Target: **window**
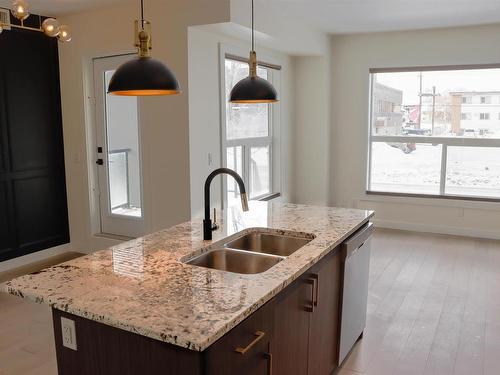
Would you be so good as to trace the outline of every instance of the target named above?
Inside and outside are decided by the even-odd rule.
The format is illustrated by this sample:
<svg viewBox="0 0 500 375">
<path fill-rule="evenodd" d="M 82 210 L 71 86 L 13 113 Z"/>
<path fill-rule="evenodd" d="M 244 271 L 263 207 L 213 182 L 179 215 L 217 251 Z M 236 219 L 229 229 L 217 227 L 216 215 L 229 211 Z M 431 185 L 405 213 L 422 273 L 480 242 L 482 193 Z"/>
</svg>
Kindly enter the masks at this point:
<svg viewBox="0 0 500 375">
<path fill-rule="evenodd" d="M 234 170 L 241 175 L 247 188 L 250 199 L 257 199 L 273 193 L 279 192 L 279 173 L 273 173 L 277 164 L 277 143 L 279 126 L 277 112 L 279 108 L 279 104 L 233 104 L 228 102 L 231 89 L 240 80 L 248 75 L 248 64 L 244 61 L 226 58 L 224 66 L 224 74 L 226 105 L 225 121 L 223 135 L 223 151 L 225 155 L 225 166 Z M 233 179 L 228 178 L 226 184 L 226 201 L 229 206 L 239 200 L 239 188 Z M 257 74 L 262 78 L 267 79 L 275 84 L 279 76 L 279 70 L 259 65 Z"/>
<path fill-rule="evenodd" d="M 483 104 L 491 104 L 491 97 L 489 96 L 481 96 L 480 99 L 480 103 Z"/>
<path fill-rule="evenodd" d="M 421 71 L 397 70 L 371 70 L 370 150 L 367 191 L 371 193 L 466 198 L 500 199 L 500 116 L 490 114 L 500 112 L 500 104 L 492 103 L 491 97 L 500 95 L 500 65 L 499 68 L 441 69 L 425 69 Z M 381 111 L 380 101 L 391 102 L 393 110 L 389 112 Z M 471 110 L 482 105 L 474 115 Z M 486 104 L 489 111 L 484 111 Z"/>
</svg>

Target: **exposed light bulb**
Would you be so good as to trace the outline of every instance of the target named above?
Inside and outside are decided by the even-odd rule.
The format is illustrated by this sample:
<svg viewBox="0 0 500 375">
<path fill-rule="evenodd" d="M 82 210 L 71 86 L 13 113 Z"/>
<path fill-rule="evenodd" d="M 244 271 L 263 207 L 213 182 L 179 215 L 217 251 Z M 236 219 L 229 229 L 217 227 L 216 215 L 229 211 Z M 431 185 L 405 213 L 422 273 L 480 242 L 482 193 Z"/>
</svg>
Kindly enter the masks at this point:
<svg viewBox="0 0 500 375">
<path fill-rule="evenodd" d="M 23 0 L 15 0 L 12 5 L 11 12 L 13 16 L 20 20 L 24 20 L 30 16 L 28 4 Z"/>
<path fill-rule="evenodd" d="M 65 25 L 61 25 L 59 28 L 59 33 L 58 35 L 59 41 L 63 42 L 67 42 L 71 41 L 72 38 L 69 26 Z"/>
<path fill-rule="evenodd" d="M 44 20 L 42 24 L 42 28 L 44 32 L 47 36 L 54 37 L 58 36 L 60 32 L 60 25 L 59 23 L 56 19 L 52 18 L 48 18 Z"/>
</svg>

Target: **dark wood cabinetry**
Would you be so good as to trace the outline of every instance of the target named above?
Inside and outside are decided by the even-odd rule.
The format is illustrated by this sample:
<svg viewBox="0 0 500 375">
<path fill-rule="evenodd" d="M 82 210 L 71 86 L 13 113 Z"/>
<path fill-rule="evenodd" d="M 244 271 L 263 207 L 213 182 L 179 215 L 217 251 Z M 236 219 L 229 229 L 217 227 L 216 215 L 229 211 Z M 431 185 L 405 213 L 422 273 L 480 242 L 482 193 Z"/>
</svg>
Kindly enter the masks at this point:
<svg viewBox="0 0 500 375">
<path fill-rule="evenodd" d="M 202 360 L 200 353 L 175 346 L 165 344 L 147 337 L 135 334 L 53 309 L 53 324 L 59 375 L 161 375 L 202 374 L 203 368 Z M 62 346 L 62 339 L 61 316 L 73 320 L 75 324 L 77 351 Z"/>
<path fill-rule="evenodd" d="M 338 351 L 339 301 L 341 284 L 340 279 L 341 256 L 339 251 L 333 251 L 287 288 L 276 298 L 275 317 L 275 339 L 273 343 L 275 359 L 273 375 L 321 375 L 330 374 L 336 367 Z"/>
<path fill-rule="evenodd" d="M 329 375 L 336 369 L 338 349 L 339 306 L 341 283 L 341 255 L 339 249 L 335 249 L 271 300 L 203 352 L 199 353 L 147 338 L 54 310 L 54 323 L 59 375 L 134 374 L 193 375 L 199 374 L 214 375 Z M 78 352 L 62 347 L 60 316 L 75 320 L 77 334 Z"/>
<path fill-rule="evenodd" d="M 15 29 L 3 31 L 0 35 L 0 46 L 3 53 L 0 59 L 0 261 L 9 259 L 69 242 L 68 216 L 67 211 L 63 141 L 59 79 L 58 46 L 57 38 L 48 38 L 42 33 Z M 39 22 L 39 17 L 29 17 L 25 24 L 32 26 L 30 22 Z"/>
<path fill-rule="evenodd" d="M 305 277 L 301 277 L 293 283 L 275 298 L 275 337 L 272 344 L 274 358 L 273 365 L 273 374 L 307 375 L 308 357 L 308 342 L 309 334 L 310 314 L 307 310 L 307 305 L 311 303 L 309 290 L 312 288 Z"/>
<path fill-rule="evenodd" d="M 275 338 L 274 333 L 274 309 L 275 303 L 273 299 L 219 340 L 205 351 L 205 363 L 207 375 L 265 375 L 271 373 L 270 369 L 273 361 L 272 344 Z"/>
<path fill-rule="evenodd" d="M 310 272 L 317 281 L 316 302 L 314 310 L 311 314 L 309 337 L 309 357 L 308 375 L 317 375 L 330 374 L 337 366 L 339 327 L 339 316 L 340 310 L 339 306 L 341 283 L 341 253 L 338 251 L 328 255 L 319 263 L 312 268 Z"/>
</svg>

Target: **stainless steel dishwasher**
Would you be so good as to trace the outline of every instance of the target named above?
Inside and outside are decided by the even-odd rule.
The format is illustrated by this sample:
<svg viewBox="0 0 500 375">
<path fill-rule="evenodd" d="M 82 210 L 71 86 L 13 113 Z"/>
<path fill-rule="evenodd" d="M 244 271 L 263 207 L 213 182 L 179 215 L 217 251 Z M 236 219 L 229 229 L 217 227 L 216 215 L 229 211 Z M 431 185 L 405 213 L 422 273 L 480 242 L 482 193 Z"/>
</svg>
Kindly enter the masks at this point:
<svg viewBox="0 0 500 375">
<path fill-rule="evenodd" d="M 362 336 L 366 323 L 369 272 L 371 243 L 371 238 L 374 228 L 373 223 L 368 223 L 347 240 L 342 246 L 343 258 L 343 284 L 341 304 L 341 320 L 339 354 L 339 365 L 344 361 L 358 339 Z"/>
</svg>

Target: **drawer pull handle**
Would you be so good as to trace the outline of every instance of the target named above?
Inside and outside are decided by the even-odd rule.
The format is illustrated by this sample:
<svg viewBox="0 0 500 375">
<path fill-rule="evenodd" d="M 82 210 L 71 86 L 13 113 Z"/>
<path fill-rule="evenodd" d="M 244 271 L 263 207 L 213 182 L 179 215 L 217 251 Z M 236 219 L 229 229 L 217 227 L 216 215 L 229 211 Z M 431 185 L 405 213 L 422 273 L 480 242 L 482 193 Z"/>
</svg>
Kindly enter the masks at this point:
<svg viewBox="0 0 500 375">
<path fill-rule="evenodd" d="M 315 298 L 314 302 L 314 306 L 318 306 L 319 300 L 319 276 L 318 274 L 314 274 L 312 277 L 316 280 Z"/>
<path fill-rule="evenodd" d="M 268 375 L 272 375 L 273 363 L 273 357 L 271 353 L 266 353 L 265 356 L 268 362 L 268 372 L 267 370 Z"/>
<path fill-rule="evenodd" d="M 239 353 L 243 355 L 245 354 L 254 346 L 265 336 L 265 332 L 261 331 L 256 331 L 254 335 L 256 336 L 254 340 L 251 342 L 244 348 L 239 347 L 235 349 L 235 352 Z"/>
</svg>

